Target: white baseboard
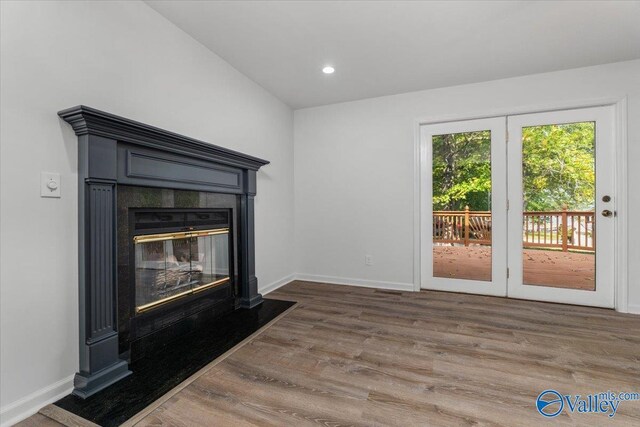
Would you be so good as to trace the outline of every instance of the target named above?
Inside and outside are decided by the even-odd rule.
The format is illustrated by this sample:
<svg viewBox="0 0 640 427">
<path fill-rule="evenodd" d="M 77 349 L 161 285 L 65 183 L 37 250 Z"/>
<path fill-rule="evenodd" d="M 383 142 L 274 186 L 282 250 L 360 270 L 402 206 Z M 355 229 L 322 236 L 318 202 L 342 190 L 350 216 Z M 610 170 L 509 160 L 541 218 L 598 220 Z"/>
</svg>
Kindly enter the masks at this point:
<svg viewBox="0 0 640 427">
<path fill-rule="evenodd" d="M 640 314 L 640 305 L 632 304 L 628 304 L 627 308 L 627 312 L 633 314 Z"/>
<path fill-rule="evenodd" d="M 296 274 L 295 277 L 296 280 L 324 283 L 354 286 L 401 291 L 414 291 L 414 283 L 409 283 L 391 282 L 377 281 L 361 279 L 345 278 L 329 276 L 304 274 Z"/>
<path fill-rule="evenodd" d="M 323 283 L 345 285 L 363 287 L 382 289 L 404 291 L 415 291 L 414 283 L 387 282 L 383 281 L 378 281 L 330 276 L 295 273 L 259 288 L 259 292 L 264 296 L 289 283 L 295 280 Z"/>
<path fill-rule="evenodd" d="M 269 284 L 265 286 L 259 287 L 259 291 L 263 296 L 287 284 L 296 279 L 296 274 L 292 274 Z"/>
<path fill-rule="evenodd" d="M 34 414 L 43 407 L 58 400 L 67 395 L 73 390 L 73 383 L 74 375 L 73 375 L 34 392 L 0 409 L 0 427 L 7 427 L 25 419 Z"/>
</svg>

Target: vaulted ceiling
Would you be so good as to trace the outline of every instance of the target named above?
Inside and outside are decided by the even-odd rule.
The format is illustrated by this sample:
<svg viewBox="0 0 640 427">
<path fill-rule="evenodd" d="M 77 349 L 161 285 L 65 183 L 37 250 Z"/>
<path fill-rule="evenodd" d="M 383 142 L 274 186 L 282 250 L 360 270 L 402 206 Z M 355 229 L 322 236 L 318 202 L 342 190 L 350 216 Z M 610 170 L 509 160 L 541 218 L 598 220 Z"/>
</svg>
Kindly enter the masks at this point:
<svg viewBox="0 0 640 427">
<path fill-rule="evenodd" d="M 543 1 L 413 1 L 164 1 L 148 0 L 150 6 L 225 60 L 293 108 L 300 108 L 400 93 L 627 60 L 640 58 L 640 1 L 547 2 Z M 324 65 L 333 65 L 336 71 L 331 75 L 322 74 Z"/>
</svg>

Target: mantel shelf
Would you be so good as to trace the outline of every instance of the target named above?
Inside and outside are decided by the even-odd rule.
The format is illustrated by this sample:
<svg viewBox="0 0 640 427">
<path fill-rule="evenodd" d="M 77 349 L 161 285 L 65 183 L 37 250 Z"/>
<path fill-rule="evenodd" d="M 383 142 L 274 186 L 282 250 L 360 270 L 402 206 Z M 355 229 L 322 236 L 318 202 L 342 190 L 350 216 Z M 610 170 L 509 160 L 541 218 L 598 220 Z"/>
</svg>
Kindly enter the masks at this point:
<svg viewBox="0 0 640 427">
<path fill-rule="evenodd" d="M 179 134 L 82 105 L 60 111 L 58 115 L 72 126 L 77 136 L 90 134 L 170 152 L 212 161 L 221 164 L 257 171 L 262 166 L 269 164 L 269 161 L 224 148 L 202 141 L 184 136 Z"/>
</svg>

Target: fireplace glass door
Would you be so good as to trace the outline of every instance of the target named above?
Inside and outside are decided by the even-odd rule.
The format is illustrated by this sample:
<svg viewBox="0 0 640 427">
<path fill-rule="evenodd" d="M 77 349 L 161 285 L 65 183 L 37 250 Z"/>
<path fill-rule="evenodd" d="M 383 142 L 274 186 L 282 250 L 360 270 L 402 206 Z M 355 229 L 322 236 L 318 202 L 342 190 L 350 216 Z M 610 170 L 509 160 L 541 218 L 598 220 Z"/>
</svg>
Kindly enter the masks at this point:
<svg viewBox="0 0 640 427">
<path fill-rule="evenodd" d="M 226 283 L 230 280 L 229 228 L 172 233 L 141 235 L 134 237 L 135 253 L 135 284 L 136 312 L 140 313 L 181 297 L 208 289 Z"/>
</svg>

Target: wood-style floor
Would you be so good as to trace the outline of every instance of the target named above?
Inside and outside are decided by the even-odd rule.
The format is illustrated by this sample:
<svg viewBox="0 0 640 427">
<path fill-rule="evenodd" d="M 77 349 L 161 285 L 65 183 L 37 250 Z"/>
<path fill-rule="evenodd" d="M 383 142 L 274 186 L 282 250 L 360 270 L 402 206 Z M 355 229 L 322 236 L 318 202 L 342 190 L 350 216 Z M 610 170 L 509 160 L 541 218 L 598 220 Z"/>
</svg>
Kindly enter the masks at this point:
<svg viewBox="0 0 640 427">
<path fill-rule="evenodd" d="M 565 394 L 587 394 L 611 390 L 640 392 L 640 316 L 624 315 L 609 310 L 441 292 L 398 292 L 296 281 L 270 294 L 268 298 L 279 298 L 300 301 L 299 305 L 257 337 L 198 378 L 136 424 L 140 426 L 260 426 L 347 425 L 380 426 L 538 425 L 549 422 L 536 412 L 535 399 L 542 390 L 555 389 Z M 553 420 L 553 425 L 640 425 L 640 401 L 621 403 L 613 420 L 599 414 L 562 414 Z"/>
</svg>

